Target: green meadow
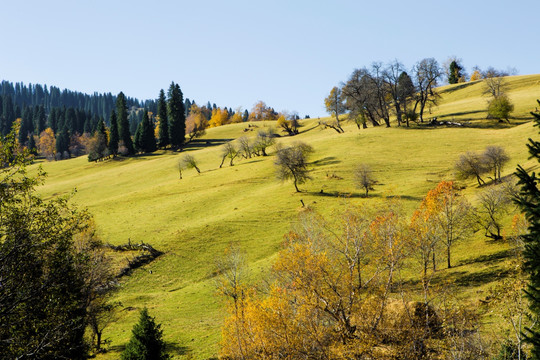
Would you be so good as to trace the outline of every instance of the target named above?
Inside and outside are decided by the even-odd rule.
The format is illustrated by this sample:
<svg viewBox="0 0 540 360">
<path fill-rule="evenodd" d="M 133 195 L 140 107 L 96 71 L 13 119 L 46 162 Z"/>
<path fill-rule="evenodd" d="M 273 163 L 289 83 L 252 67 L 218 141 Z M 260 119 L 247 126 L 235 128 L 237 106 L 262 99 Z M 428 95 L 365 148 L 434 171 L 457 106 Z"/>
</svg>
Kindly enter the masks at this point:
<svg viewBox="0 0 540 360">
<path fill-rule="evenodd" d="M 486 119 L 487 98 L 482 95 L 482 81 L 440 87 L 441 101 L 425 118 L 437 117 L 441 120 L 471 122 L 467 127 L 433 127 L 423 126 L 357 129 L 355 125 L 346 122 L 344 135 L 319 127 L 316 119 L 301 120 L 300 134 L 293 137 L 282 135 L 277 141 L 285 145 L 299 140 L 309 144 L 315 149 L 310 159 L 312 180 L 300 186 L 302 193 L 296 193 L 292 183 L 276 181 L 272 147 L 268 156 L 241 160 L 231 167 L 227 162 L 220 168 L 222 143 L 243 136 L 254 137 L 258 129 L 275 126 L 275 122 L 265 122 L 234 124 L 208 129 L 205 136 L 188 144 L 182 153 L 166 151 L 96 163 L 87 161 L 86 156 L 58 162 L 38 162 L 48 174 L 45 184 L 38 189 L 45 198 L 75 192 L 72 202 L 88 209 L 94 216 L 102 241 L 113 244 L 146 242 L 165 253 L 158 259 L 123 278 L 120 288 L 114 297 L 123 304 L 116 321 L 105 330 L 104 337 L 111 340 L 108 353 L 99 355 L 99 359 L 118 358 L 142 307 L 146 306 L 162 327 L 174 358 L 206 359 L 218 355 L 221 329 L 226 306 L 216 293 L 213 277 L 215 260 L 223 254 L 227 246 L 235 243 L 247 253 L 253 282 L 270 266 L 281 246 L 283 237 L 302 210 L 301 202 L 326 216 L 334 215 L 349 204 L 371 203 L 390 196 L 401 198 L 404 207 L 410 214 L 426 193 L 441 181 L 454 179 L 453 166 L 459 155 L 466 151 L 481 151 L 488 145 L 503 145 L 511 158 L 502 175 L 511 175 L 518 163 L 531 170 L 536 165 L 529 159 L 525 144 L 530 136 L 538 139 L 538 129 L 528 122 L 540 96 L 540 75 L 508 77 L 508 95 L 515 105 L 511 126 Z M 453 255 L 454 268 L 440 271 L 440 276 L 454 281 L 463 299 L 474 303 L 485 297 L 490 286 L 503 276 L 509 262 L 506 242 L 490 242 L 479 232 L 471 238 L 458 244 Z M 360 163 L 370 164 L 379 183 L 368 199 L 362 197 L 363 191 L 353 185 L 353 169 Z M 187 151 L 197 159 L 201 174 L 193 170 L 185 170 L 179 180 L 178 161 Z M 474 179 L 461 183 L 469 200 L 474 203 L 478 189 Z"/>
</svg>

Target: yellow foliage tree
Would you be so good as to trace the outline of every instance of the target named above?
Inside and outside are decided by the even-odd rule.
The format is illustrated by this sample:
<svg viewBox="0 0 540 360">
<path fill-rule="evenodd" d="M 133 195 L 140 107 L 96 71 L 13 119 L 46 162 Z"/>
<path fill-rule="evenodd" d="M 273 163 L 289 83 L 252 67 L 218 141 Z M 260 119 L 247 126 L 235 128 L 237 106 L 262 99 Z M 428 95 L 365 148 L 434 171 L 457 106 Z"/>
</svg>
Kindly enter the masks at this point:
<svg viewBox="0 0 540 360">
<path fill-rule="evenodd" d="M 43 131 L 42 131 L 39 137 L 39 141 L 38 145 L 40 154 L 50 160 L 54 158 L 56 151 L 56 141 L 54 132 L 51 128 L 47 128 Z"/>
<path fill-rule="evenodd" d="M 474 70 L 474 71 L 471 76 L 470 79 L 471 83 L 473 81 L 481 80 L 482 78 L 482 76 L 479 70 Z"/>
<path fill-rule="evenodd" d="M 227 109 L 215 108 L 217 109 L 213 109 L 211 118 L 209 122 L 209 127 L 215 127 L 224 125 L 228 123 L 229 117 L 228 111 Z"/>
<path fill-rule="evenodd" d="M 201 108 L 197 105 L 193 104 L 190 110 L 190 114 L 186 120 L 186 131 L 188 135 L 190 142 L 194 138 L 199 137 L 205 134 L 205 130 L 209 125 L 208 121 Z M 213 110 L 217 112 L 219 109 Z M 220 126 L 219 124 L 214 126 Z"/>
</svg>

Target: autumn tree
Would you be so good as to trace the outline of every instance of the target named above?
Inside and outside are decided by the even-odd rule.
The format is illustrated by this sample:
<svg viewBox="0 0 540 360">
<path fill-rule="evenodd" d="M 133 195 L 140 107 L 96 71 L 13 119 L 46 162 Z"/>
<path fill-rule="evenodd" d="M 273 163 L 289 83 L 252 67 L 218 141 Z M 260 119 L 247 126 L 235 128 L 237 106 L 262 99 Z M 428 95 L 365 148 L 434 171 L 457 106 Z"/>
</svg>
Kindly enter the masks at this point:
<svg viewBox="0 0 540 360">
<path fill-rule="evenodd" d="M 51 128 L 46 128 L 39 136 L 39 143 L 38 145 L 40 154 L 50 160 L 54 159 L 54 156 L 56 152 L 56 141 L 54 133 Z"/>
<path fill-rule="evenodd" d="M 288 115 L 281 113 L 277 121 L 277 127 L 282 129 L 284 131 L 290 136 L 298 135 L 299 131 L 298 132 L 299 125 L 298 120 L 294 117 L 286 116 Z"/>
<path fill-rule="evenodd" d="M 208 121 L 203 113 L 201 109 L 197 104 L 193 103 L 190 109 L 190 113 L 186 120 L 186 129 L 188 136 L 190 142 L 195 138 L 201 137 L 206 133 L 206 129 L 208 126 Z"/>
<path fill-rule="evenodd" d="M 271 107 L 267 106 L 265 102 L 261 101 L 258 101 L 253 107 L 250 113 L 249 114 L 249 121 L 275 120 L 277 119 L 277 115 L 273 109 Z"/>
<path fill-rule="evenodd" d="M 354 178 L 356 186 L 365 190 L 365 197 L 368 197 L 369 190 L 373 190 L 373 187 L 377 182 L 373 174 L 373 172 L 370 166 L 366 164 L 360 164 L 356 169 L 354 173 Z"/>
<path fill-rule="evenodd" d="M 425 200 L 429 215 L 435 222 L 441 237 L 441 242 L 446 248 L 447 267 L 451 268 L 451 251 L 457 242 L 463 240 L 470 234 L 473 227 L 473 211 L 472 207 L 465 197 L 460 194 L 453 182 L 441 181 L 436 188 L 428 192 Z"/>
<path fill-rule="evenodd" d="M 324 101 L 326 110 L 330 115 L 335 117 L 336 120 L 335 123 L 322 123 L 325 127 L 329 127 L 333 129 L 340 134 L 344 132 L 340 122 L 339 115 L 345 114 L 346 109 L 341 89 L 337 87 L 333 87 L 328 96 Z"/>
<path fill-rule="evenodd" d="M 301 142 L 297 142 L 290 146 L 278 149 L 276 153 L 276 158 L 274 162 L 276 169 L 276 175 L 278 179 L 283 181 L 292 179 L 297 193 L 300 192 L 297 184 L 302 184 L 311 179 L 309 175 L 309 171 L 307 167 L 308 163 L 308 156 L 313 152 L 313 148 L 311 146 Z"/>
</svg>

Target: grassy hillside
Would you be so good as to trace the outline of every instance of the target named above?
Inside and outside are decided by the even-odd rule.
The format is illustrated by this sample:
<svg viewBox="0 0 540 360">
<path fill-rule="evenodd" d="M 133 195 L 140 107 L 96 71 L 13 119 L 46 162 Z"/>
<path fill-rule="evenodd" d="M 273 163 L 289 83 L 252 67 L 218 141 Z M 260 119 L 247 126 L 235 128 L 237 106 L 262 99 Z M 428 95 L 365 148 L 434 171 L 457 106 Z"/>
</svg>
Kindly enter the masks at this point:
<svg viewBox="0 0 540 360">
<path fill-rule="evenodd" d="M 191 144 L 186 150 L 195 156 L 202 171 L 199 176 L 195 170 L 184 171 L 183 179 L 179 180 L 177 164 L 182 154 L 163 151 L 150 155 L 90 164 L 85 157 L 65 161 L 41 163 L 50 176 L 40 190 L 45 197 L 69 193 L 75 188 L 74 202 L 88 208 L 94 215 L 103 241 L 115 244 L 144 241 L 165 252 L 158 260 L 135 272 L 124 281 L 116 297 L 124 305 L 117 322 L 105 331 L 105 337 L 111 339 L 111 351 L 98 358 L 114 359 L 129 338 L 131 329 L 138 317 L 138 310 L 146 305 L 163 327 L 166 341 L 170 343 L 176 359 L 191 355 L 198 360 L 217 355 L 224 306 L 215 293 L 212 275 L 214 261 L 230 243 L 237 244 L 247 252 L 253 277 L 269 266 L 279 249 L 284 234 L 295 219 L 301 207 L 301 201 L 328 216 L 348 203 L 371 202 L 386 196 L 401 196 L 407 210 L 413 210 L 425 194 L 441 180 L 453 178 L 453 165 L 460 153 L 470 150 L 481 150 L 487 145 L 503 145 L 511 157 L 510 165 L 503 170 L 505 175 L 514 171 L 517 162 L 531 168 L 525 145 L 528 137 L 537 137 L 537 130 L 529 123 L 505 129 L 473 128 L 373 128 L 358 131 L 354 125 L 346 125 L 344 134 L 319 129 L 315 120 L 303 120 L 299 136 L 279 138 L 284 145 L 298 140 L 311 144 L 315 151 L 312 157 L 313 180 L 301 186 L 303 193 L 295 193 L 292 183 L 281 183 L 275 180 L 272 151 L 269 156 L 250 159 L 219 169 L 221 145 L 226 140 L 255 135 L 246 124 L 234 124 L 208 130 L 204 138 Z M 495 281 L 505 268 L 505 244 L 487 242 L 480 233 L 473 238 L 458 245 L 454 258 L 457 265 L 452 271 L 443 270 L 446 277 L 456 280 L 464 296 L 476 299 L 483 297 L 490 281 Z M 433 116 L 479 119 L 486 100 L 480 96 L 479 83 L 441 88 L 442 100 Z M 528 111 L 533 110 L 540 93 L 540 75 L 509 78 L 513 88 L 509 95 L 516 104 L 516 115 L 525 118 Z M 380 183 L 370 199 L 361 198 L 362 190 L 354 188 L 352 178 L 354 166 L 360 163 L 371 164 Z M 477 189 L 474 181 L 464 183 L 467 195 L 473 200 Z M 255 123 L 258 128 L 273 126 L 270 122 Z"/>
</svg>

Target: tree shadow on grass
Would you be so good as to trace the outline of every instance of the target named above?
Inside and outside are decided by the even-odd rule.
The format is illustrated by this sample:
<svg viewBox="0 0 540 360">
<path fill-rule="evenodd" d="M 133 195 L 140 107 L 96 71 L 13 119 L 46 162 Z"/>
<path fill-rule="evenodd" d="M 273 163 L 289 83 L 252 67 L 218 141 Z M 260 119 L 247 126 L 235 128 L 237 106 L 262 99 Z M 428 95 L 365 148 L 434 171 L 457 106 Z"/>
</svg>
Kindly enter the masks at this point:
<svg viewBox="0 0 540 360">
<path fill-rule="evenodd" d="M 439 92 L 439 94 L 452 93 L 455 91 L 457 91 L 463 89 L 472 85 L 476 84 L 476 82 L 465 82 L 467 83 L 462 83 L 459 85 L 454 86 Z"/>
<path fill-rule="evenodd" d="M 313 192 L 308 192 L 310 195 L 322 197 L 346 198 L 365 198 L 365 195 L 360 193 L 348 193 L 336 191 L 326 191 L 322 190 L 318 192 L 317 191 Z"/>
<path fill-rule="evenodd" d="M 463 271 L 455 272 L 450 275 L 450 279 L 453 279 L 455 284 L 458 286 L 464 286 L 468 287 L 473 286 L 478 286 L 490 283 L 501 279 L 506 277 L 510 274 L 510 270 L 503 270 L 499 268 L 491 268 L 480 271 L 471 272 Z"/>
<path fill-rule="evenodd" d="M 484 263 L 487 265 L 493 265 L 511 256 L 512 254 L 512 249 L 507 249 L 496 252 L 492 254 L 485 255 L 481 255 L 473 258 L 464 259 L 459 262 L 459 266 L 463 265 L 467 265 L 477 263 Z"/>
<path fill-rule="evenodd" d="M 311 164 L 314 165 L 319 166 L 337 164 L 339 163 L 342 162 L 336 159 L 338 158 L 334 157 L 326 157 L 321 159 L 313 161 Z"/>
<path fill-rule="evenodd" d="M 214 146 L 219 146 L 235 139 L 224 138 L 226 139 L 195 139 L 185 144 L 185 145 L 182 151 L 199 149 Z"/>
<path fill-rule="evenodd" d="M 165 342 L 165 348 L 166 352 L 170 355 L 177 356 L 185 355 L 189 353 L 190 349 L 187 347 L 179 344 L 175 342 Z M 120 354 L 125 350 L 126 346 L 126 344 L 122 344 L 120 345 L 113 345 L 108 347 L 105 352 L 109 353 L 110 352 L 114 352 Z"/>
</svg>

